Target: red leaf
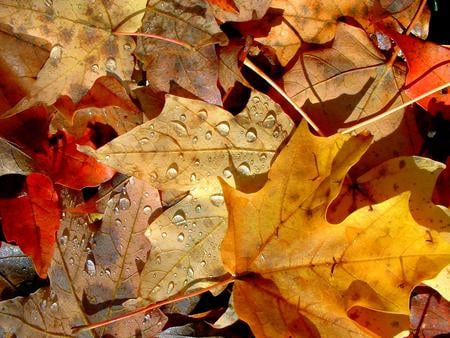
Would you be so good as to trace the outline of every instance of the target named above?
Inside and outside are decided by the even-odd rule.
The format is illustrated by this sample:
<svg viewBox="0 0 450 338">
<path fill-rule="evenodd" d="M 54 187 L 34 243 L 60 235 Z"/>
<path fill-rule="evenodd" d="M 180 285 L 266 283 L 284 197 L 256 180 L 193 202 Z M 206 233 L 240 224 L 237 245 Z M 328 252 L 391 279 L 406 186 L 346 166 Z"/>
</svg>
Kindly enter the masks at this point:
<svg viewBox="0 0 450 338">
<path fill-rule="evenodd" d="M 208 0 L 208 2 L 220 8 L 225 11 L 233 13 L 239 13 L 239 10 L 235 4 L 233 0 Z"/>
<path fill-rule="evenodd" d="M 32 259 L 38 274 L 41 278 L 46 278 L 48 269 L 52 260 L 55 244 L 55 234 L 59 227 L 60 223 L 60 211 L 58 203 L 58 197 L 51 181 L 48 177 L 42 174 L 33 173 L 26 177 L 25 191 L 20 197 L 9 199 L 0 199 L 0 214 L 2 218 L 3 230 L 6 239 L 10 242 L 15 242 L 25 254 L 29 255 Z"/>
<path fill-rule="evenodd" d="M 439 86 L 450 82 L 450 49 L 438 45 L 430 42 L 426 42 L 419 39 L 400 34 L 393 31 L 381 28 L 382 31 L 396 42 L 404 54 L 408 64 L 408 71 L 406 79 L 406 92 L 413 98 L 425 93 Z M 450 96 L 447 92 L 443 93 L 438 92 L 423 99 L 418 102 L 422 107 L 431 113 L 443 112 L 445 114 L 450 114 Z"/>
<path fill-rule="evenodd" d="M 95 159 L 77 150 L 77 144 L 82 145 L 86 145 L 95 148 L 95 145 L 91 142 L 90 138 L 92 130 L 88 129 L 83 137 L 77 140 L 71 135 L 64 131 L 60 131 L 51 138 L 47 154 L 43 155 L 38 154 L 35 158 L 38 168 L 49 175 L 55 183 L 75 189 L 81 189 L 85 187 L 89 187 L 96 186 L 110 179 L 115 174 L 115 170 L 100 163 Z"/>
</svg>

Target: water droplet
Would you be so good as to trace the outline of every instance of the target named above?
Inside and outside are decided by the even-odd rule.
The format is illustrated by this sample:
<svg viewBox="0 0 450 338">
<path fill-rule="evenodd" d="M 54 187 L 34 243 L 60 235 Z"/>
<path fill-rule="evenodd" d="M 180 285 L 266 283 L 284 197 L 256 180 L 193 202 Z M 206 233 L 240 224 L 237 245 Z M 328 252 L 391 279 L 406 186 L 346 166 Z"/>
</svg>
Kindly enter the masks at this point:
<svg viewBox="0 0 450 338">
<path fill-rule="evenodd" d="M 215 127 L 219 134 L 223 136 L 227 136 L 229 134 L 230 130 L 230 126 L 228 122 L 224 121 L 216 125 L 216 127 Z"/>
<path fill-rule="evenodd" d="M 167 294 L 169 294 L 173 291 L 174 287 L 174 282 L 170 281 L 172 282 L 169 282 L 167 289 Z"/>
<path fill-rule="evenodd" d="M 195 210 L 198 214 L 200 212 L 202 208 L 200 204 L 195 207 Z"/>
<path fill-rule="evenodd" d="M 73 265 L 74 263 L 74 258 L 72 257 L 70 257 L 69 260 L 70 265 Z"/>
<path fill-rule="evenodd" d="M 161 235 L 162 238 L 166 238 L 167 237 L 167 233 L 166 232 L 162 232 Z"/>
<path fill-rule="evenodd" d="M 60 238 L 60 243 L 63 247 L 64 246 L 67 244 L 68 240 L 68 230 L 67 233 L 65 233 L 67 229 L 64 229 L 63 234 Z"/>
<path fill-rule="evenodd" d="M 96 273 L 96 269 L 94 261 L 90 259 L 87 259 L 85 265 L 85 270 L 88 274 L 90 276 L 94 276 Z"/>
<path fill-rule="evenodd" d="M 268 113 L 264 119 L 262 123 L 265 128 L 273 128 L 276 122 L 276 116 L 275 112 L 271 110 Z"/>
<path fill-rule="evenodd" d="M 158 255 L 156 258 L 156 262 L 157 264 L 161 264 L 161 256 Z"/>
<path fill-rule="evenodd" d="M 205 134 L 205 138 L 206 140 L 210 140 L 212 137 L 212 132 L 211 131 L 207 131 Z"/>
<path fill-rule="evenodd" d="M 202 260 L 200 263 L 200 264 L 203 268 L 206 264 L 206 261 Z"/>
<path fill-rule="evenodd" d="M 115 72 L 117 68 L 116 60 L 113 58 L 111 57 L 107 59 L 105 63 L 106 70 L 110 72 Z"/>
<path fill-rule="evenodd" d="M 186 215 L 184 211 L 182 210 L 177 210 L 172 218 L 172 223 L 173 223 L 178 226 L 181 225 L 183 225 L 186 221 Z"/>
<path fill-rule="evenodd" d="M 191 266 L 187 269 L 187 273 L 188 277 L 193 278 L 194 276 L 194 270 Z"/>
<path fill-rule="evenodd" d="M 127 210 L 131 206 L 131 202 L 129 198 L 125 196 L 119 198 L 118 206 L 120 210 Z"/>
<path fill-rule="evenodd" d="M 254 96 L 256 97 L 252 97 L 254 98 L 252 99 L 254 103 L 259 103 L 260 102 L 260 98 L 258 96 Z"/>
<path fill-rule="evenodd" d="M 127 43 L 123 45 L 123 49 L 126 51 L 130 51 L 131 49 L 131 45 Z"/>
<path fill-rule="evenodd" d="M 267 157 L 268 156 L 264 153 L 263 152 L 260 156 L 260 160 L 263 162 L 266 161 Z"/>
<path fill-rule="evenodd" d="M 158 174 L 154 171 L 153 170 L 150 174 L 150 180 L 151 182 L 155 182 L 158 178 Z"/>
<path fill-rule="evenodd" d="M 253 128 L 248 129 L 248 131 L 246 133 L 246 139 L 248 142 L 252 142 L 256 141 L 257 137 L 257 133 L 256 129 L 252 127 Z"/>
<path fill-rule="evenodd" d="M 237 169 L 238 169 L 239 172 L 244 175 L 250 175 L 251 172 L 249 164 L 246 162 L 244 162 L 240 164 Z"/>
<path fill-rule="evenodd" d="M 186 127 L 185 124 L 179 121 L 171 121 L 171 124 L 178 137 L 184 137 L 188 136 L 188 132 Z"/>
<path fill-rule="evenodd" d="M 59 308 L 58 303 L 55 302 L 50 305 L 50 310 L 53 312 L 57 312 Z"/>
<path fill-rule="evenodd" d="M 192 173 L 190 177 L 190 179 L 192 183 L 196 182 L 196 177 L 195 173 Z"/>
<path fill-rule="evenodd" d="M 143 323 L 145 324 L 146 323 L 150 321 L 151 320 L 151 316 L 150 314 L 146 314 L 144 317 Z"/>
<path fill-rule="evenodd" d="M 178 174 L 178 165 L 176 163 L 172 163 L 167 170 L 166 173 L 167 178 L 171 179 L 175 178 Z"/>
<path fill-rule="evenodd" d="M 198 111 L 198 115 L 201 120 L 205 121 L 208 117 L 208 112 L 204 109 L 202 109 Z"/>
<path fill-rule="evenodd" d="M 135 176 L 134 178 L 133 176 L 129 178 L 129 183 L 130 185 L 134 185 L 135 183 Z"/>
<path fill-rule="evenodd" d="M 278 138 L 280 134 L 280 128 L 278 127 L 276 127 L 275 130 L 274 130 L 272 135 L 276 138 Z"/>
<path fill-rule="evenodd" d="M 40 302 L 40 307 L 42 311 L 45 311 L 47 303 L 47 302 L 45 299 Z"/>
<path fill-rule="evenodd" d="M 177 237 L 177 239 L 180 243 L 181 242 L 183 241 L 185 237 L 184 233 L 179 233 Z"/>
<path fill-rule="evenodd" d="M 110 155 L 106 155 L 104 159 L 107 161 L 111 160 L 110 159 Z"/>
<path fill-rule="evenodd" d="M 223 175 L 226 179 L 227 178 L 233 177 L 231 176 L 233 175 L 231 169 L 228 167 L 224 169 L 223 171 Z"/>
<path fill-rule="evenodd" d="M 223 205 L 224 201 L 224 196 L 221 194 L 215 194 L 210 196 L 210 200 L 213 205 L 218 207 L 222 205 Z"/>
<path fill-rule="evenodd" d="M 150 142 L 150 139 L 145 137 L 143 139 L 142 137 L 139 141 L 140 144 L 142 145 L 146 144 Z"/>
<path fill-rule="evenodd" d="M 152 210 L 151 206 L 147 205 L 143 207 L 143 210 L 144 214 L 149 215 L 152 211 Z"/>
<path fill-rule="evenodd" d="M 185 114 L 181 114 L 179 120 L 180 118 L 180 121 L 184 122 L 186 119 L 186 115 Z"/>
<path fill-rule="evenodd" d="M 192 140 L 192 143 L 195 144 L 198 142 L 198 137 L 196 136 L 194 136 Z"/>
<path fill-rule="evenodd" d="M 106 268 L 105 270 L 105 274 L 108 276 L 111 276 L 111 270 L 108 268 Z"/>
<path fill-rule="evenodd" d="M 50 58 L 55 61 L 59 61 L 62 57 L 63 52 L 63 48 L 61 45 L 57 44 L 55 44 L 51 50 L 50 53 Z"/>
<path fill-rule="evenodd" d="M 95 64 L 91 65 L 91 71 L 97 73 L 98 73 L 99 69 L 99 68 L 98 64 Z"/>
<path fill-rule="evenodd" d="M 194 161 L 194 165 L 197 166 L 201 165 L 200 164 L 200 160 L 198 159 L 197 159 Z"/>
<path fill-rule="evenodd" d="M 158 292 L 161 288 L 161 286 L 159 285 L 157 285 L 153 288 L 152 293 L 154 293 Z"/>
</svg>

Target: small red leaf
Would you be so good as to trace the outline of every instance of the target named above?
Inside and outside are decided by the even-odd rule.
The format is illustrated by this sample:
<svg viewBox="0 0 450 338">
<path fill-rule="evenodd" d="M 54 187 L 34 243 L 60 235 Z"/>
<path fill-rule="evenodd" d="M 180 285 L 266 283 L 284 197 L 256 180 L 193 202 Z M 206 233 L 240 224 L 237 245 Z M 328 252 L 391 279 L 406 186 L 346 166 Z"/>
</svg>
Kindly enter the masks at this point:
<svg viewBox="0 0 450 338">
<path fill-rule="evenodd" d="M 46 173 L 52 178 L 55 183 L 75 189 L 81 189 L 85 187 L 89 187 L 96 186 L 110 179 L 115 174 L 115 170 L 100 163 L 95 159 L 77 150 L 77 144 L 82 145 L 86 145 L 95 148 L 95 145 L 91 142 L 90 138 L 92 130 L 88 129 L 84 135 L 80 139 L 76 140 L 73 136 L 64 131 L 60 131 L 51 138 L 47 155 L 36 156 L 36 161 L 40 170 Z"/>
<path fill-rule="evenodd" d="M 439 86 L 450 82 L 450 49 L 438 45 L 431 42 L 426 42 L 419 39 L 400 34 L 382 27 L 382 31 L 396 42 L 404 54 L 408 64 L 408 71 L 406 79 L 406 92 L 413 98 L 425 93 Z M 450 95 L 445 91 L 433 94 L 417 102 L 430 113 L 436 114 L 438 112 L 442 112 L 446 114 L 450 114 Z"/>
<path fill-rule="evenodd" d="M 48 269 L 52 260 L 55 244 L 55 234 L 59 227 L 60 223 L 60 211 L 58 203 L 58 197 L 55 191 L 51 180 L 44 174 L 33 173 L 26 177 L 25 191 L 21 196 L 9 199 L 0 199 L 0 214 L 2 218 L 3 230 L 6 239 L 10 242 L 15 242 L 25 254 L 29 255 L 32 259 L 38 274 L 42 278 L 46 278 Z"/>
</svg>

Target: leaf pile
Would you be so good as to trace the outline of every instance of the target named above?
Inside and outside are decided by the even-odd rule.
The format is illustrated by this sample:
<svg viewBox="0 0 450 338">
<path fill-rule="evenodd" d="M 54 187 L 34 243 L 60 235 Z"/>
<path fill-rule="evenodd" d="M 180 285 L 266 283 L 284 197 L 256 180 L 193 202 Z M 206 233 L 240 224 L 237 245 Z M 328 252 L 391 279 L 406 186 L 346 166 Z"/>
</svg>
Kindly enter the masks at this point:
<svg viewBox="0 0 450 338">
<path fill-rule="evenodd" d="M 282 0 L 246 1 L 236 0 L 88 1 L 28 1 L 8 0 L 0 2 L 0 42 L 4 47 L 0 52 L 0 238 L 0 255 L 0 335 L 23 337 L 162 337 L 185 336 L 328 337 L 390 337 L 409 329 L 412 335 L 445 334 L 450 266 L 448 171 L 441 162 L 448 162 L 449 98 L 446 87 L 408 106 L 408 101 L 449 82 L 449 48 L 424 40 L 428 33 L 430 12 L 424 1 L 351 1 Z M 302 108 L 324 136 L 313 135 L 304 121 L 300 122 L 298 106 Z M 169 306 L 149 309 L 156 302 L 169 302 Z M 392 110 L 389 116 L 372 122 L 374 117 Z M 82 330 L 101 321 L 108 321 L 99 327 Z M 126 316 L 137 308 L 145 309 L 132 316 Z"/>
</svg>

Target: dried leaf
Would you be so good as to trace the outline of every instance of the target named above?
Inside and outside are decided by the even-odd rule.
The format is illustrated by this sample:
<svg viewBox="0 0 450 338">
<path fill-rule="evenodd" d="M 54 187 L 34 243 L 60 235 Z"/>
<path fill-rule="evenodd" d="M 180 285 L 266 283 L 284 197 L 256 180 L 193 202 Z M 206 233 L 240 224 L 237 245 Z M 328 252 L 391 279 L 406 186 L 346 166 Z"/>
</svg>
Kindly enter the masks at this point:
<svg viewBox="0 0 450 338">
<path fill-rule="evenodd" d="M 0 138 L 0 175 L 11 174 L 19 174 L 26 175 L 32 172 L 32 167 L 31 158 L 16 147 L 5 140 Z"/>
<path fill-rule="evenodd" d="M 271 4 L 271 0 L 233 0 L 239 12 L 235 13 L 229 11 L 225 11 L 219 7 L 213 7 L 214 12 L 214 16 L 219 20 L 223 22 L 230 21 L 237 21 L 239 22 L 251 20 L 256 20 L 262 18 L 268 9 Z"/>
<path fill-rule="evenodd" d="M 156 34 L 165 38 L 175 39 L 194 47 L 189 49 L 170 42 L 152 38 L 145 38 L 139 37 L 136 52 L 137 57 L 143 61 L 147 70 L 147 78 L 153 87 L 169 93 L 170 81 L 174 81 L 187 90 L 208 102 L 221 105 L 221 97 L 217 85 L 218 69 L 217 58 L 213 44 L 227 44 L 227 38 L 217 25 L 210 9 L 203 0 L 193 0 L 159 1 L 153 0 L 148 3 L 145 15 L 143 19 L 142 32 L 149 34 Z"/>
<path fill-rule="evenodd" d="M 307 0 L 273 0 L 270 7 L 284 9 L 285 14 L 285 18 L 297 31 L 304 41 L 318 44 L 327 42 L 333 39 L 337 28 L 339 18 L 347 16 L 354 18 L 363 28 L 367 29 L 372 23 L 390 15 L 397 15 L 412 6 L 412 2 L 420 3 L 420 0 L 396 0 L 387 2 L 367 0 L 363 1 L 357 0 L 334 1 Z"/>
<path fill-rule="evenodd" d="M 408 63 L 408 72 L 406 78 L 406 91 L 410 97 L 414 98 L 441 85 L 450 82 L 450 49 L 430 42 L 425 42 L 415 38 L 402 35 L 390 30 L 383 29 L 383 32 L 395 40 L 404 54 Z M 445 92 L 441 92 L 426 97 L 418 102 L 422 107 L 431 113 L 435 114 L 439 112 L 442 112 L 450 116 L 450 96 Z"/>
<path fill-rule="evenodd" d="M 340 135 L 322 138 L 312 136 L 303 123 L 277 158 L 270 172 L 267 184 L 255 194 L 245 194 L 224 185 L 224 194 L 229 213 L 229 228 L 222 246 L 222 257 L 227 270 L 238 277 L 233 290 L 235 309 L 240 318 L 248 322 L 256 336 L 301 336 L 301 331 L 310 336 L 369 336 L 371 331 L 357 325 L 346 312 L 354 306 L 408 315 L 410 290 L 419 282 L 436 274 L 450 260 L 450 244 L 440 238 L 439 234 L 431 230 L 434 243 L 428 241 L 428 230 L 418 225 L 409 213 L 408 194 L 402 194 L 379 204 L 357 210 L 338 225 L 328 224 L 324 217 L 327 207 L 337 194 L 349 168 L 359 159 L 371 142 L 368 136 L 345 137 Z M 398 319 L 389 322 L 398 331 L 402 330 Z"/>
<path fill-rule="evenodd" d="M 214 5 L 225 11 L 233 13 L 239 13 L 239 11 L 234 2 L 234 0 L 207 0 L 210 4 Z"/>
<path fill-rule="evenodd" d="M 400 67 L 387 65 L 384 57 L 372 44 L 364 30 L 340 22 L 336 29 L 336 37 L 331 48 L 306 52 L 301 55 L 299 60 L 284 77 L 285 87 L 287 94 L 312 117 L 325 133 L 332 134 L 338 129 L 371 115 L 401 104 L 403 100 L 401 90 L 404 80 L 404 72 Z M 381 138 L 396 129 L 401 120 L 396 115 L 393 120 L 383 120 L 384 125 L 389 124 L 389 130 L 382 133 L 376 133 L 376 138 Z"/>
<path fill-rule="evenodd" d="M 55 234 L 59 227 L 60 213 L 58 202 L 58 196 L 54 190 L 52 182 L 47 176 L 37 173 L 33 173 L 26 177 L 25 193 L 17 198 L 5 199 L 0 199 L 0 214 L 2 218 L 3 230 L 6 239 L 10 242 L 15 242 L 21 249 L 25 253 L 32 258 L 38 275 L 42 278 L 47 278 L 47 271 L 49 267 L 54 253 L 55 243 Z"/>
<path fill-rule="evenodd" d="M 3 117 L 10 116 L 26 109 L 40 102 L 52 105 L 60 95 L 68 95 L 76 102 L 86 93 L 88 89 L 99 76 L 104 75 L 108 72 L 115 74 L 123 79 L 128 79 L 133 69 L 133 59 L 131 53 L 134 44 L 131 38 L 122 36 L 118 37 L 113 34 L 118 28 L 130 31 L 134 31 L 139 27 L 141 15 L 135 14 L 145 7 L 146 0 L 134 0 L 120 6 L 107 1 L 102 7 L 94 2 L 79 1 L 75 3 L 62 0 L 46 1 L 35 0 L 26 2 L 15 0 L 3 1 L 0 7 L 0 19 L 3 24 L 11 25 L 15 32 L 40 37 L 49 41 L 52 47 L 49 59 L 43 67 L 29 94 L 14 107 L 5 113 Z"/>
</svg>

